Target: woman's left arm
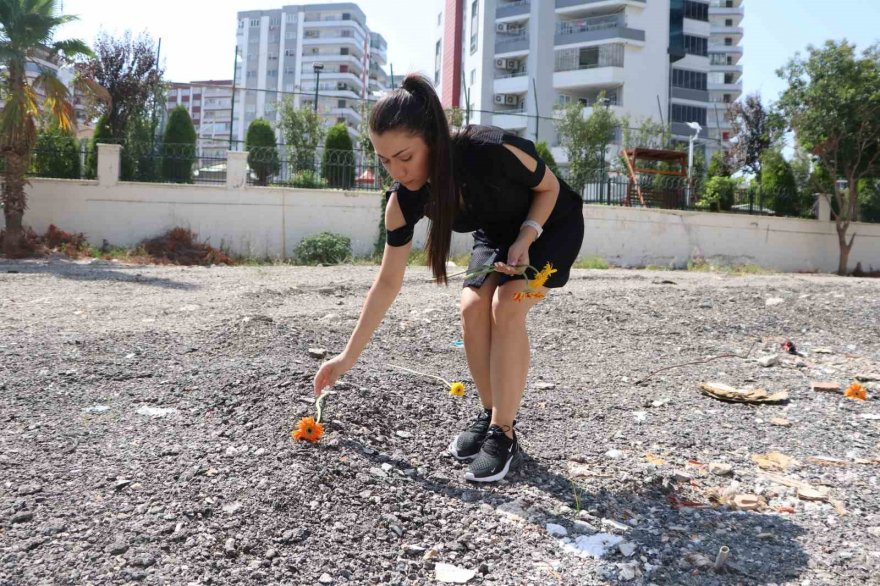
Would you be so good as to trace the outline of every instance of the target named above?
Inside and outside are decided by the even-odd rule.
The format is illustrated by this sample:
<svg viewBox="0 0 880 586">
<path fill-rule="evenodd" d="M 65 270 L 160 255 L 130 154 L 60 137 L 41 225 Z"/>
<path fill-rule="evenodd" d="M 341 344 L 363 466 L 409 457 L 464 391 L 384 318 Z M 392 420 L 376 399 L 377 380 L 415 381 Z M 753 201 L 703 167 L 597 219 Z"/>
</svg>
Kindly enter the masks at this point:
<svg viewBox="0 0 880 586">
<path fill-rule="evenodd" d="M 539 184 L 532 188 L 534 195 L 528 214 L 526 222 L 521 226 L 518 237 L 509 250 L 507 263 L 496 263 L 496 269 L 507 274 L 514 274 L 523 272 L 522 266 L 529 264 L 528 250 L 531 245 L 539 236 L 539 231 L 528 223 L 534 222 L 541 226 L 545 224 L 555 206 L 560 190 L 560 185 L 557 179 L 550 169 L 545 167 L 544 175 Z M 505 144 L 503 146 L 513 153 L 530 172 L 534 172 L 539 164 L 535 159 L 518 148 Z"/>
</svg>

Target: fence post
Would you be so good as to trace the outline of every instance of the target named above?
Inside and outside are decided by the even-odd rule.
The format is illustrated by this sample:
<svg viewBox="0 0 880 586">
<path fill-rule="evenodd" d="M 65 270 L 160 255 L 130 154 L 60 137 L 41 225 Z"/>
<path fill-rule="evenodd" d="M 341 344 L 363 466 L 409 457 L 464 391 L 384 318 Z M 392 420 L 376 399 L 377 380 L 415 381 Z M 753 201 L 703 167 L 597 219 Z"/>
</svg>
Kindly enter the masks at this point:
<svg viewBox="0 0 880 586">
<path fill-rule="evenodd" d="M 97 159 L 97 179 L 99 185 L 109 187 L 115 186 L 119 182 L 120 176 L 120 166 L 122 145 L 116 144 L 99 144 L 97 146 L 98 161 Z"/>
<path fill-rule="evenodd" d="M 227 150 L 227 161 L 226 184 L 227 189 L 239 189 L 245 187 L 247 183 L 247 152 Z"/>
<path fill-rule="evenodd" d="M 831 221 L 831 207 L 829 194 L 821 193 L 814 194 L 818 199 L 817 219 L 820 221 L 829 222 Z"/>
</svg>

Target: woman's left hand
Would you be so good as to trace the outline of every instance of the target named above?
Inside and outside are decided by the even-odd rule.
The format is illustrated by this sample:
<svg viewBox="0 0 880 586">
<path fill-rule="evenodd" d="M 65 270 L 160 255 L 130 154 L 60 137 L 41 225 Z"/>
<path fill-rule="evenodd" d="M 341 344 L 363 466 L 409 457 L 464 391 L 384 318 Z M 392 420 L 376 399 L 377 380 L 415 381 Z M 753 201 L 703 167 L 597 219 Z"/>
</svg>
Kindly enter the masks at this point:
<svg viewBox="0 0 880 586">
<path fill-rule="evenodd" d="M 527 237 L 519 237 L 510 247 L 508 251 L 508 259 L 506 264 L 498 261 L 495 265 L 496 269 L 500 272 L 511 275 L 523 273 L 527 265 L 529 265 L 529 248 L 531 244 L 531 240 Z"/>
</svg>

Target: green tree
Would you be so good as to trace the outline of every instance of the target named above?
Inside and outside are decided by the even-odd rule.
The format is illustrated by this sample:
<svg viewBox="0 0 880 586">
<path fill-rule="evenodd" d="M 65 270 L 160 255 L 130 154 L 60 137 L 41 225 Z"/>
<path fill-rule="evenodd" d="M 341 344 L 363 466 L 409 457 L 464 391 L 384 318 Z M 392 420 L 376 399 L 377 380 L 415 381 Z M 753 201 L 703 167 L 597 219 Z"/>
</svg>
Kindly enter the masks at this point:
<svg viewBox="0 0 880 586">
<path fill-rule="evenodd" d="M 245 148 L 248 153 L 248 164 L 257 177 L 257 184 L 263 186 L 267 185 L 269 177 L 278 173 L 280 165 L 275 134 L 269 122 L 262 118 L 257 118 L 250 123 L 246 136 Z"/>
<path fill-rule="evenodd" d="M 558 166 L 547 143 L 545 142 L 539 142 L 534 145 L 540 158 L 544 161 L 548 168 L 552 171 L 554 175 L 559 176 L 559 171 Z"/>
<path fill-rule="evenodd" d="M 717 176 L 708 180 L 705 186 L 702 197 L 697 204 L 697 207 L 719 211 L 727 211 L 731 210 L 734 203 L 737 186 L 737 181 L 728 177 Z"/>
<path fill-rule="evenodd" d="M 324 138 L 325 130 L 322 118 L 311 108 L 295 108 L 291 98 L 284 98 L 279 111 L 280 127 L 288 153 L 289 164 L 293 166 L 293 171 L 315 171 L 317 162 L 315 155 Z"/>
<path fill-rule="evenodd" d="M 185 106 L 179 104 L 169 115 L 162 147 L 162 178 L 166 181 L 177 183 L 193 183 L 193 168 L 196 157 L 196 144 L 197 136 L 191 118 Z"/>
<path fill-rule="evenodd" d="M 565 107 L 556 123 L 562 145 L 568 155 L 570 180 L 576 190 L 581 191 L 588 182 L 601 180 L 599 175 L 606 166 L 606 154 L 608 146 L 613 142 L 615 130 L 618 126 L 617 118 L 610 109 L 599 107 L 593 108 L 589 117 L 585 118 L 583 114 L 583 106 L 578 102 Z"/>
<path fill-rule="evenodd" d="M 779 102 L 779 108 L 790 128 L 796 133 L 799 143 L 822 164 L 831 178 L 845 178 L 848 190 L 833 189 L 835 204 L 831 206 L 837 232 L 840 252 L 837 274 L 845 275 L 855 233 L 848 237 L 849 225 L 858 218 L 859 188 L 862 179 L 880 175 L 880 46 L 874 45 L 858 56 L 854 45 L 844 41 L 828 41 L 820 48 L 809 46 L 806 57 L 796 56 L 776 73 L 789 83 Z"/>
<path fill-rule="evenodd" d="M 80 150 L 80 143 L 72 133 L 62 131 L 56 123 L 48 123 L 40 130 L 37 140 L 33 165 L 33 172 L 37 177 L 79 179 L 81 175 Z"/>
<path fill-rule="evenodd" d="M 733 172 L 731 168 L 729 154 L 727 151 L 722 149 L 714 152 L 710 160 L 707 173 L 707 178 L 710 179 L 714 177 L 729 177 Z"/>
<path fill-rule="evenodd" d="M 70 59 L 83 55 L 92 55 L 90 50 L 81 40 L 54 41 L 53 36 L 58 27 L 77 19 L 72 15 L 62 15 L 56 0 L 0 0 L 0 67 L 3 71 L 0 82 L 3 104 L 0 114 L 0 153 L 4 158 L 2 198 L 5 221 L 4 253 L 9 257 L 21 255 L 24 243 L 23 216 L 26 208 L 25 177 L 37 139 L 37 121 L 48 112 L 63 132 L 71 132 L 74 126 L 73 109 L 68 88 L 57 76 L 54 70 L 40 66 L 40 60 Z M 27 74 L 28 66 L 36 66 L 40 72 L 31 80 Z"/>
<path fill-rule="evenodd" d="M 760 164 L 762 171 L 759 185 L 763 193 L 764 206 L 772 208 L 777 215 L 784 216 L 802 216 L 809 210 L 803 210 L 804 206 L 799 196 L 796 180 L 790 164 L 784 158 L 781 152 L 773 147 L 763 152 Z"/>
<path fill-rule="evenodd" d="M 880 180 L 873 178 L 865 178 L 860 181 L 859 189 L 861 220 L 867 222 L 880 223 Z"/>
<path fill-rule="evenodd" d="M 322 161 L 322 176 L 331 187 L 347 189 L 352 187 L 354 183 L 355 162 L 352 142 L 346 124 L 340 123 L 330 128 L 326 139 Z"/>
</svg>

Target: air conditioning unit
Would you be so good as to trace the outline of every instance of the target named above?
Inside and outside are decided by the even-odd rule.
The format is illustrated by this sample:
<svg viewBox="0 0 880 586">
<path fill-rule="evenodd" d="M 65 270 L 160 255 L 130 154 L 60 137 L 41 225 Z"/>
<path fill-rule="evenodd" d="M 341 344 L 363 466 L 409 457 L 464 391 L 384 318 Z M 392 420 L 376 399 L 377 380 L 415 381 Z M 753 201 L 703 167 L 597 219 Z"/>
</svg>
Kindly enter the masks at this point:
<svg viewBox="0 0 880 586">
<path fill-rule="evenodd" d="M 497 23 L 496 26 L 496 32 L 502 33 L 506 33 L 510 31 L 510 27 L 511 26 L 506 23 Z"/>
<path fill-rule="evenodd" d="M 519 68 L 519 64 L 516 60 L 512 59 L 507 59 L 506 69 L 511 70 L 515 70 Z"/>
<path fill-rule="evenodd" d="M 502 69 L 507 69 L 508 67 L 508 63 L 510 60 L 501 58 L 503 59 L 496 59 L 495 62 L 496 67 Z"/>
<path fill-rule="evenodd" d="M 496 94 L 494 97 L 494 103 L 497 104 L 504 104 L 505 102 L 505 98 L 508 97 L 503 94 Z"/>
<path fill-rule="evenodd" d="M 518 103 L 518 97 L 515 95 L 505 95 L 504 97 L 504 101 L 505 105 L 517 105 Z"/>
</svg>

